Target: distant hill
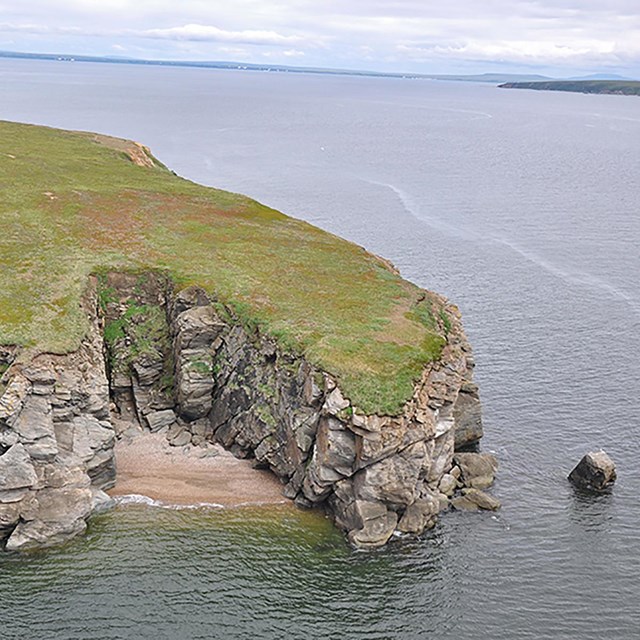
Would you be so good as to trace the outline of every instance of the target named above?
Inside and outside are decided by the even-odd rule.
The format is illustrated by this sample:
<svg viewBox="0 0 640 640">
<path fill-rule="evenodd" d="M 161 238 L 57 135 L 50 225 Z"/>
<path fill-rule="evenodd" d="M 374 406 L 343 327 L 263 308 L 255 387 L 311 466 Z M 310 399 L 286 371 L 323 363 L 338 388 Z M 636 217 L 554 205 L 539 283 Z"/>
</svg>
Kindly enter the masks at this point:
<svg viewBox="0 0 640 640">
<path fill-rule="evenodd" d="M 0 57 L 9 58 L 47 60 L 63 62 L 82 62 L 120 64 L 202 68 L 290 73 L 302 73 L 375 77 L 386 77 L 412 79 L 419 79 L 480 82 L 496 84 L 508 82 L 546 80 L 551 80 L 547 76 L 532 74 L 512 74 L 488 73 L 473 75 L 439 74 L 426 74 L 406 72 L 387 72 L 366 70 L 292 66 L 269 63 L 254 63 L 230 61 L 190 61 L 168 60 L 149 60 L 117 56 L 97 56 L 51 53 L 28 53 L 5 51 L 0 51 Z"/>
<path fill-rule="evenodd" d="M 593 74 L 566 78 L 564 80 L 584 81 L 595 80 L 606 80 L 629 81 L 633 81 L 633 79 L 628 77 L 623 76 L 616 74 L 598 73 Z"/>
<path fill-rule="evenodd" d="M 507 88 L 541 90 L 574 92 L 600 94 L 631 95 L 640 95 L 640 81 L 612 80 L 561 80 L 563 81 L 523 82 L 509 82 L 498 85 L 501 88 Z"/>
<path fill-rule="evenodd" d="M 136 65 L 204 68 L 227 70 L 254 71 L 288 73 L 296 73 L 413 79 L 471 82 L 478 82 L 497 85 L 506 84 L 560 81 L 551 77 L 538 74 L 496 73 L 470 74 L 430 74 L 407 72 L 391 72 L 351 69 L 292 66 L 268 63 L 254 63 L 230 61 L 149 60 L 119 56 L 98 56 L 50 53 L 30 53 L 7 51 L 0 51 L 0 58 L 43 60 L 71 63 L 82 62 Z M 595 74 L 588 76 L 564 79 L 560 82 L 575 81 L 605 80 L 628 81 L 628 79 L 613 74 Z"/>
<path fill-rule="evenodd" d="M 485 74 L 471 75 L 432 75 L 424 76 L 430 79 L 479 82 L 483 82 L 495 84 L 511 82 L 543 81 L 553 79 L 547 76 L 535 74 L 519 74 L 483 73 Z"/>
</svg>

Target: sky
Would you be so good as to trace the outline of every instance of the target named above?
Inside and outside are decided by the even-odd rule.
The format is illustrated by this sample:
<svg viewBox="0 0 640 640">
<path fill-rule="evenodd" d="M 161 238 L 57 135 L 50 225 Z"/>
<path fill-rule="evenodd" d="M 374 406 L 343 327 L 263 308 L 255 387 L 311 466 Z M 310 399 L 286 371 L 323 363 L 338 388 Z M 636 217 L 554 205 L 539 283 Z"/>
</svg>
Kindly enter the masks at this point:
<svg viewBox="0 0 640 640">
<path fill-rule="evenodd" d="M 495 72 L 542 73 L 563 77 L 600 72 L 616 73 L 640 79 L 640 0 L 358 0 L 0 0 L 0 50 L 39 53 L 55 53 L 129 57 L 148 59 L 230 61 L 418 73 L 474 73 Z"/>
</svg>

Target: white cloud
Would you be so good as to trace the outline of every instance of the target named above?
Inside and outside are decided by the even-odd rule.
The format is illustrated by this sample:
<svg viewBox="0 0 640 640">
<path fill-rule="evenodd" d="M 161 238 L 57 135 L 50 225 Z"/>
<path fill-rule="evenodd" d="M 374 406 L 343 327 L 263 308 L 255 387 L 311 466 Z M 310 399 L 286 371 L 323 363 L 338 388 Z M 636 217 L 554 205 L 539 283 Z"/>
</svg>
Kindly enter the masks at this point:
<svg viewBox="0 0 640 640">
<path fill-rule="evenodd" d="M 85 52 L 101 54 L 110 51 L 115 42 L 149 57 L 171 58 L 188 50 L 193 59 L 216 59 L 220 55 L 239 56 L 242 49 L 247 61 L 262 59 L 264 55 L 285 58 L 305 57 L 305 63 L 317 66 L 341 66 L 379 68 L 433 72 L 443 71 L 475 61 L 479 66 L 495 63 L 525 66 L 591 67 L 619 65 L 640 69 L 640 0 L 451 0 L 447 2 L 423 0 L 238 0 L 229 3 L 205 0 L 79 0 L 26 0 L 10 2 L 0 0 L 3 23 L 0 27 L 0 49 L 13 40 L 22 50 L 73 51 L 83 46 Z"/>
<path fill-rule="evenodd" d="M 158 29 L 130 30 L 126 33 L 134 36 L 160 39 L 214 42 L 230 42 L 263 45 L 288 45 L 300 42 L 304 40 L 303 36 L 293 35 L 284 35 L 270 30 L 246 30 L 232 31 L 221 29 L 215 26 L 198 24 L 188 24 L 183 26 Z"/>
</svg>

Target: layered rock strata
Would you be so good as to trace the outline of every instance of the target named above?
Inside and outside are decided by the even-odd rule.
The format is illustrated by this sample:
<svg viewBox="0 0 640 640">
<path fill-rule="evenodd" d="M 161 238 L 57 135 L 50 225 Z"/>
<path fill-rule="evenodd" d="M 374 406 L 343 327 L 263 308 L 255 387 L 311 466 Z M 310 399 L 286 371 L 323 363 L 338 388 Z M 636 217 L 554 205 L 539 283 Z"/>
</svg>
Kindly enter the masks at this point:
<svg viewBox="0 0 640 640">
<path fill-rule="evenodd" d="M 157 274 L 110 274 L 102 278 L 97 298 L 95 278 L 86 301 L 93 328 L 79 351 L 67 356 L 40 355 L 26 366 L 13 365 L 5 375 L 9 382 L 0 402 L 0 533 L 10 551 L 56 542 L 82 531 L 96 498 L 114 482 L 114 422 L 134 420 L 152 431 L 163 430 L 174 445 L 219 442 L 238 456 L 255 458 L 257 464 L 271 469 L 283 483 L 284 494 L 303 507 L 325 506 L 355 546 L 381 546 L 396 532 L 418 534 L 433 525 L 439 511 L 450 504 L 450 471 L 461 468 L 453 462 L 454 451 L 477 443 L 482 434 L 478 391 L 472 380 L 473 359 L 455 307 L 438 298 L 448 318 L 447 343 L 439 360 L 427 365 L 402 413 L 396 416 L 365 415 L 344 396 L 335 378 L 299 356 L 283 351 L 273 339 L 248 328 L 225 307 L 194 286 L 175 293 L 169 281 Z M 109 389 L 113 403 L 112 421 L 109 414 Z M 99 317 L 104 317 L 104 347 Z"/>
<path fill-rule="evenodd" d="M 91 329 L 80 349 L 72 354 L 60 356 L 46 354 L 35 357 L 27 364 L 14 364 L 5 374 L 7 384 L 0 401 L 0 541 L 5 540 L 6 550 L 23 550 L 62 542 L 86 530 L 86 520 L 96 507 L 109 499 L 102 491 L 113 485 L 115 474 L 113 451 L 115 434 L 109 419 L 109 388 L 106 376 L 101 330 L 96 312 L 95 282 L 86 295 L 86 311 L 91 320 Z"/>
</svg>

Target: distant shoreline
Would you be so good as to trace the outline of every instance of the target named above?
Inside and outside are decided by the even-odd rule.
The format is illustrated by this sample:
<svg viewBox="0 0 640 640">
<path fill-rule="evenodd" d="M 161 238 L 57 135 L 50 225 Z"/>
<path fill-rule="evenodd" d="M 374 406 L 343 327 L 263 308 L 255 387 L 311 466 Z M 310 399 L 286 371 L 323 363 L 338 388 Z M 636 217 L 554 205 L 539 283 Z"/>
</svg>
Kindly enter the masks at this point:
<svg viewBox="0 0 640 640">
<path fill-rule="evenodd" d="M 640 95 L 640 81 L 596 80 L 582 80 L 580 81 L 562 81 L 508 82 L 499 85 L 499 88 L 540 90 L 545 91 L 559 91 L 595 94 L 620 95 Z"/>
<path fill-rule="evenodd" d="M 151 60 L 147 59 L 54 53 L 36 53 L 5 51 L 0 51 L 0 59 L 17 59 L 55 61 L 73 63 L 77 62 L 104 63 L 124 65 L 174 67 L 243 71 L 255 71 L 277 73 L 291 73 L 336 76 L 345 76 L 418 80 L 433 80 L 471 82 L 498 85 L 502 83 L 512 84 L 550 81 L 555 79 L 544 75 L 529 73 L 438 74 L 429 74 L 410 72 L 391 72 L 367 70 L 314 67 L 292 66 L 277 64 L 255 63 L 231 61 Z M 623 77 L 611 76 L 619 80 L 627 80 Z M 581 79 L 590 80 L 592 76 L 587 76 Z"/>
</svg>

